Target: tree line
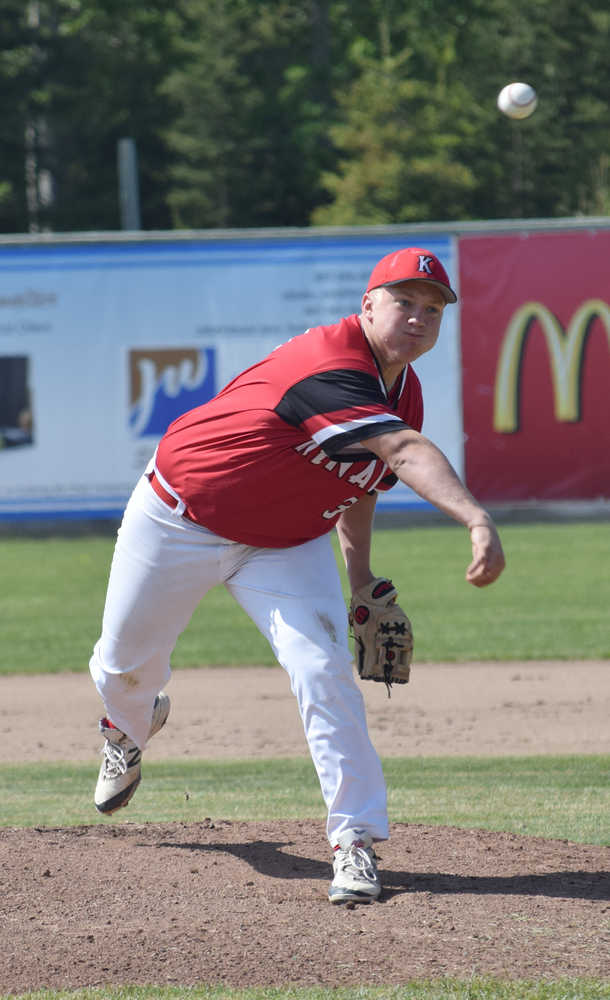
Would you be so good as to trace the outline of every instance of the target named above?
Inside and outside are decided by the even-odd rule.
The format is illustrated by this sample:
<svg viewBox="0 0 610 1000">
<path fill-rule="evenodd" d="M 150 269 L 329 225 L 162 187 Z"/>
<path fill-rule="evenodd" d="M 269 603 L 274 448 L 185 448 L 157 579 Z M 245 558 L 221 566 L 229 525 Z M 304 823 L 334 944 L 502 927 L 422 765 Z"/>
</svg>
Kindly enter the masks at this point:
<svg viewBox="0 0 610 1000">
<path fill-rule="evenodd" d="M 7 233 L 120 229 L 117 171 L 118 140 L 133 138 L 137 151 L 142 228 L 147 230 L 373 224 L 610 214 L 610 9 L 606 0 L 313 0 L 0 0 L 0 95 L 0 231 Z M 499 113 L 495 99 L 503 84 L 523 79 L 538 90 L 539 106 L 532 118 L 514 123 Z"/>
</svg>

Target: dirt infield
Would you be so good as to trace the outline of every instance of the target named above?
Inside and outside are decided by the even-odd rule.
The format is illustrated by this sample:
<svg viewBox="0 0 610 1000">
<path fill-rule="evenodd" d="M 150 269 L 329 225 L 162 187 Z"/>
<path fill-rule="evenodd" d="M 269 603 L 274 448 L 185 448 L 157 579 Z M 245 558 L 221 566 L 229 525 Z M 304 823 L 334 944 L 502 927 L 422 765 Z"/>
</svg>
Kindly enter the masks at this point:
<svg viewBox="0 0 610 1000">
<path fill-rule="evenodd" d="M 122 984 L 326 985 L 399 984 L 413 978 L 494 974 L 510 978 L 610 977 L 610 849 L 481 831 L 395 824 L 390 841 L 378 846 L 384 891 L 380 902 L 367 907 L 330 907 L 325 896 L 332 866 L 322 825 L 309 822 L 229 822 L 220 818 L 192 824 L 129 824 L 127 809 L 119 822 L 67 829 L 0 830 L 0 866 L 2 890 L 2 948 L 0 952 L 0 992 L 8 994 L 37 989 Z M 364 686 L 372 737 L 382 756 L 463 754 L 610 753 L 610 663 L 539 663 L 418 666 L 408 689 L 396 690 L 389 702 L 382 685 Z M 306 756 L 305 741 L 286 677 L 278 668 L 177 671 L 168 689 L 173 701 L 171 720 L 148 751 L 148 758 Z M 98 700 L 87 676 L 0 678 L 0 761 L 90 759 L 98 756 Z"/>
<path fill-rule="evenodd" d="M 549 661 L 524 663 L 424 664 L 414 666 L 410 685 L 396 688 L 389 701 L 384 684 L 362 684 L 372 740 L 381 756 L 572 754 L 576 753 L 610 753 L 610 661 L 557 662 Z M 280 668 L 243 667 L 175 671 L 167 690 L 173 701 L 169 723 L 147 752 L 147 759 L 192 758 L 240 758 L 308 755 L 303 731 L 287 676 Z M 100 748 L 97 725 L 102 706 L 88 675 L 68 674 L 30 677 L 0 677 L 0 762 L 47 760 L 95 760 Z"/>
</svg>

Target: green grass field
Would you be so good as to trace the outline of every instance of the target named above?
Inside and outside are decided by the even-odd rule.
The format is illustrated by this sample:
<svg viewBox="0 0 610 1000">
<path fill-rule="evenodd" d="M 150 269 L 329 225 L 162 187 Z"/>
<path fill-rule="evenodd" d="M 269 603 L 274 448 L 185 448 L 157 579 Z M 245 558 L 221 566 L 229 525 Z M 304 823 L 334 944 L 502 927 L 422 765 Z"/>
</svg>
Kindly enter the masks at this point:
<svg viewBox="0 0 610 1000">
<path fill-rule="evenodd" d="M 400 600 L 414 624 L 416 658 L 419 662 L 536 659 L 589 659 L 610 657 L 610 631 L 607 612 L 610 607 L 610 525 L 603 523 L 505 525 L 501 532 L 507 558 L 507 570 L 493 586 L 479 590 L 463 582 L 470 555 L 468 534 L 457 526 L 449 525 L 379 530 L 374 537 L 373 566 L 377 574 L 391 576 L 399 590 Z M 0 562 L 3 578 L 11 581 L 0 597 L 1 632 L 0 673 L 30 673 L 86 670 L 91 649 L 99 631 L 113 540 L 106 537 L 76 537 L 72 539 L 0 539 Z M 201 604 L 177 646 L 173 660 L 174 668 L 219 664 L 274 663 L 268 645 L 223 588 L 215 588 Z"/>
<path fill-rule="evenodd" d="M 409 983 L 396 987 L 370 987 L 327 989 L 270 988 L 230 989 L 223 987 L 186 988 L 182 987 L 136 987 L 116 989 L 91 988 L 71 992 L 63 991 L 40 991 L 14 996 L 10 1000 L 608 1000 L 608 984 L 598 980 L 575 980 L 565 979 L 543 983 L 519 980 L 508 983 L 491 978 L 473 977 L 466 982 L 445 978 L 440 980 Z"/>
<path fill-rule="evenodd" d="M 603 756 L 533 757 L 385 759 L 383 763 L 388 785 L 388 807 L 391 821 L 484 829 L 610 846 L 610 759 Z M 325 819 L 316 773 L 309 759 L 255 760 L 234 761 L 174 761 L 145 763 L 147 780 L 143 782 L 124 820 L 121 816 L 116 822 L 198 822 L 207 817 L 232 820 Z M 0 766 L 1 826 L 56 827 L 107 822 L 93 811 L 90 799 L 98 768 L 87 765 L 57 762 Z"/>
<path fill-rule="evenodd" d="M 204 987 L 196 988 L 174 987 L 91 988 L 75 991 L 38 991 L 11 997 L 11 1000 L 608 1000 L 608 984 L 598 980 L 575 980 L 565 979 L 543 983 L 519 980 L 508 983 L 491 978 L 473 977 L 466 982 L 445 978 L 440 980 L 409 983 L 396 987 L 370 987 L 327 989 L 269 988 L 229 989 L 225 987 Z"/>
<path fill-rule="evenodd" d="M 466 532 L 452 524 L 377 531 L 374 543 L 374 570 L 392 577 L 415 627 L 417 660 L 428 661 L 610 658 L 608 615 L 610 604 L 610 527 L 604 523 L 506 525 L 501 529 L 508 569 L 494 587 L 478 591 L 463 582 L 470 549 Z M 575 757 L 386 759 L 391 821 L 475 827 L 595 844 L 610 844 L 610 757 Z M 0 595 L 2 631 L 0 674 L 86 670 L 91 648 L 98 635 L 113 539 L 94 537 L 0 540 L 0 564 L 6 585 Z M 322 818 L 323 812 L 314 771 L 308 760 L 258 761 L 187 761 L 144 764 L 148 775 L 130 809 L 129 822 L 194 821 L 210 815 L 232 819 Z M 485 978 L 425 980 L 391 987 L 232 990 L 222 987 L 107 988 L 23 993 L 29 1000 L 341 1000 L 602 1000 L 610 996 L 610 981 L 558 978 L 553 981 L 507 981 Z M 0 766 L 1 823 L 6 826 L 60 826 L 94 822 L 88 797 L 95 770 L 87 764 Z M 202 604 L 175 651 L 174 667 L 273 662 L 264 640 L 222 589 L 214 590 Z"/>
</svg>

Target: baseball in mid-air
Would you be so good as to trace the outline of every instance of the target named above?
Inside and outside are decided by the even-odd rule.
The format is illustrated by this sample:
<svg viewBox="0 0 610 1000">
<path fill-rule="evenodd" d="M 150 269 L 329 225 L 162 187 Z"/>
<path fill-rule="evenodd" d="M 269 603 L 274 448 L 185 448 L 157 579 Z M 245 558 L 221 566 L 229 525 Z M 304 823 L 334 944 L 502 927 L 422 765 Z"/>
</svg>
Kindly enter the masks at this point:
<svg viewBox="0 0 610 1000">
<path fill-rule="evenodd" d="M 500 92 L 497 99 L 498 108 L 511 119 L 523 119 L 528 117 L 535 111 L 538 101 L 536 91 L 529 84 L 522 82 L 514 82 L 505 86 Z"/>
</svg>

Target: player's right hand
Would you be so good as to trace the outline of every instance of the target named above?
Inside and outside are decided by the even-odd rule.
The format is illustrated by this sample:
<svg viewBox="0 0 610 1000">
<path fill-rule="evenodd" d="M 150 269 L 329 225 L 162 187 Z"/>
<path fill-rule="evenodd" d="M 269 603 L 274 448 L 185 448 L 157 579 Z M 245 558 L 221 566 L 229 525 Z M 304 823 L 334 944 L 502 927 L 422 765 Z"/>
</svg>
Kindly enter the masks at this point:
<svg viewBox="0 0 610 1000">
<path fill-rule="evenodd" d="M 475 525 L 470 530 L 473 558 L 466 572 L 466 580 L 475 586 L 482 587 L 489 585 L 497 579 L 505 567 L 505 559 L 501 543 L 496 529 L 492 522 L 486 525 Z"/>
</svg>

